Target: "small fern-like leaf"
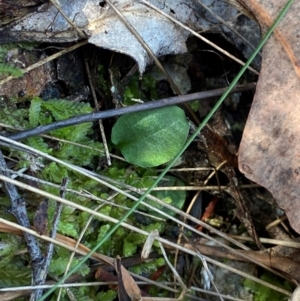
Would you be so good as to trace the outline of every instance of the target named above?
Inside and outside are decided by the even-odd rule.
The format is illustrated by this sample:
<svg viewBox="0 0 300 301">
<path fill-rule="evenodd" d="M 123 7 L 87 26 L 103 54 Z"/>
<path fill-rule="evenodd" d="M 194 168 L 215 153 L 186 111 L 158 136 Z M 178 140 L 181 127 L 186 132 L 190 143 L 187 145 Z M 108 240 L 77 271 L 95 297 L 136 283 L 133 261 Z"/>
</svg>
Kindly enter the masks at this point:
<svg viewBox="0 0 300 301">
<path fill-rule="evenodd" d="M 117 296 L 117 292 L 113 290 L 109 290 L 105 292 L 103 290 L 97 294 L 96 299 L 98 301 L 111 301 L 115 300 L 115 299 Z"/>
<path fill-rule="evenodd" d="M 71 134 L 69 139 L 72 141 L 77 142 L 83 141 L 86 137 L 88 133 L 91 129 L 91 123 L 83 123 L 75 127 Z"/>
<path fill-rule="evenodd" d="M 50 111 L 53 116 L 56 120 L 60 120 L 72 117 L 78 115 L 89 113 L 93 110 L 92 109 L 89 104 L 84 103 L 80 102 L 74 102 L 62 99 L 51 99 L 47 101 L 42 103 L 42 106 L 46 109 Z"/>
<path fill-rule="evenodd" d="M 11 75 L 15 77 L 19 77 L 23 75 L 23 71 L 22 73 L 21 69 L 15 67 L 15 66 L 8 64 L 0 63 L 0 75 L 6 75 L 4 76 Z"/>
<path fill-rule="evenodd" d="M 21 129 L 27 126 L 28 122 L 27 123 L 26 119 L 28 112 L 26 109 L 20 109 L 22 108 L 17 109 L 14 107 L 10 108 L 5 106 L 0 108 L 0 119 L 2 123 L 16 127 Z"/>
<path fill-rule="evenodd" d="M 21 265 L 20 262 L 15 262 L 12 264 L 10 264 L 5 267 L 5 269 L 1 269 L 0 272 L 0 287 L 10 287 L 24 285 L 30 285 L 31 269 Z"/>
<path fill-rule="evenodd" d="M 47 180 L 56 183 L 61 183 L 61 179 L 69 176 L 68 171 L 65 167 L 61 166 L 59 167 L 56 162 L 52 162 L 46 166 L 42 172 L 43 177 Z"/>
<path fill-rule="evenodd" d="M 59 276 L 64 273 L 67 265 L 69 261 L 69 255 L 66 256 L 61 257 L 54 256 L 53 259 L 50 264 L 49 268 L 49 272 Z M 78 272 L 83 276 L 87 275 L 89 273 L 89 269 L 87 265 L 85 264 L 83 264 L 77 272 Z M 81 259 L 74 258 L 71 264 L 70 270 L 71 269 L 75 267 L 73 266 L 76 266 L 80 260 Z"/>
<path fill-rule="evenodd" d="M 58 231 L 63 234 L 74 238 L 77 238 L 79 234 L 78 233 L 78 226 L 73 222 L 68 222 L 60 221 L 58 227 Z"/>
<path fill-rule="evenodd" d="M 37 98 L 32 99 L 31 104 L 29 110 L 29 122 L 32 127 L 34 127 L 38 126 L 40 118 L 41 106 L 42 101 L 40 98 L 36 97 Z"/>
<path fill-rule="evenodd" d="M 30 146 L 35 149 L 45 153 L 51 153 L 52 151 L 51 147 L 50 149 L 47 143 L 45 143 L 44 139 L 41 137 L 31 137 L 27 139 L 27 145 Z"/>
<path fill-rule="evenodd" d="M 85 287 L 83 286 L 79 288 L 77 288 L 72 290 L 74 294 L 76 300 L 79 301 L 95 301 L 94 296 L 92 293 L 91 296 L 89 296 L 90 292 L 91 291 L 89 287 Z"/>
</svg>

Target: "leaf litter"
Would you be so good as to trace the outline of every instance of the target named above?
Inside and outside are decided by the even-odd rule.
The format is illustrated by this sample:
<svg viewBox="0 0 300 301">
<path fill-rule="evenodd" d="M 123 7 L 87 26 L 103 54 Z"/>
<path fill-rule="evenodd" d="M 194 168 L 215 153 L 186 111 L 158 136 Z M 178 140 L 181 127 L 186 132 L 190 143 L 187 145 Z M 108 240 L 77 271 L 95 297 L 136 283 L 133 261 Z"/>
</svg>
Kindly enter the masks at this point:
<svg viewBox="0 0 300 301">
<path fill-rule="evenodd" d="M 113 50 L 128 54 L 132 57 L 136 58 L 142 54 L 141 59 L 137 59 L 140 71 L 144 71 L 145 67 L 150 61 L 150 60 L 146 53 L 146 55 L 144 55 L 145 53 L 143 49 L 136 50 L 138 51 L 136 52 L 132 52 L 128 51 L 125 46 L 125 51 L 122 47 L 117 49 L 112 48 L 110 48 L 115 46 L 106 46 L 105 44 L 101 45 L 101 44 L 97 46 L 100 46 L 106 48 L 106 47 Z M 73 30 L 71 35 L 69 31 L 66 35 L 64 35 L 60 36 L 61 32 L 59 34 L 59 30 L 58 29 L 58 34 L 55 34 L 55 32 L 53 32 L 53 28 L 56 26 L 55 21 L 52 25 L 51 32 L 53 40 L 51 40 L 51 41 L 55 41 L 56 37 L 54 36 L 57 36 L 57 38 L 61 38 L 61 40 L 56 42 L 70 41 L 73 39 L 78 39 L 78 35 L 77 37 Z M 1 34 L 6 35 L 5 38 L 7 39 L 11 39 L 15 38 L 16 40 L 20 38 L 20 32 L 16 31 L 13 30 L 18 29 L 18 27 L 10 27 L 9 29 L 7 28 L 3 30 L 2 30 Z M 137 11 L 137 15 L 141 14 L 143 16 L 141 12 L 140 14 L 139 7 L 134 5 L 130 6 L 130 1 L 128 2 L 129 6 L 129 8 L 126 12 L 126 6 L 125 9 L 125 13 L 128 13 L 128 15 L 132 14 L 132 16 L 135 12 L 135 8 Z M 37 41 L 47 41 L 48 38 L 50 42 L 50 35 L 46 32 L 46 36 L 42 36 L 42 33 L 39 33 Z M 84 24 L 82 16 L 79 15 L 78 21 L 78 25 L 81 26 Z M 31 33 L 29 30 L 26 34 L 27 34 L 28 39 L 32 39 L 35 40 L 37 36 L 31 36 L 30 37 Z M 184 37 L 181 43 L 183 46 L 187 36 L 183 34 L 182 36 Z M 96 28 L 94 32 L 94 37 L 98 34 L 97 30 Z M 181 50 L 177 48 L 176 52 L 177 50 L 180 54 L 180 51 L 185 51 L 185 49 L 181 49 Z M 119 23 L 112 16 L 111 20 L 115 20 L 115 23 Z M 24 33 L 22 30 L 21 35 L 22 36 L 23 34 L 22 40 L 24 37 Z M 158 52 L 156 55 L 161 55 L 163 54 Z M 167 53 L 170 53 L 170 49 L 168 49 Z M 48 8 L 51 7 L 47 2 Z M 175 13 L 179 12 L 172 9 Z M 110 29 L 112 27 L 111 24 L 108 28 Z M 120 34 L 120 31 L 117 31 L 117 34 Z M 26 18 L 22 20 L 22 22 L 26 20 Z M 66 2 L 62 1 L 61 0 L 62 4 Z M 104 37 L 107 33 L 104 32 Z M 57 18 L 53 18 L 52 21 L 56 19 Z M 126 33 L 126 37 L 128 35 L 127 31 Z M 54 10 L 52 7 L 50 10 L 52 9 L 52 11 Z M 162 22 L 161 24 L 166 24 Z M 61 31 L 65 31 L 63 30 L 59 29 Z M 16 26 L 18 25 L 14 25 L 12 26 Z M 34 15 L 35 14 L 31 15 L 34 16 Z M 76 20 L 76 18 L 73 19 Z M 172 50 L 171 53 L 173 53 Z M 139 54 L 138 55 L 138 56 L 135 55 Z M 45 19 L 48 20 L 50 19 Z M 107 23 L 110 24 L 112 23 Z M 64 30 L 67 31 L 69 30 Z"/>
<path fill-rule="evenodd" d="M 300 178 L 299 152 L 300 138 L 299 118 L 300 78 L 299 60 L 300 56 L 300 37 L 296 29 L 300 26 L 299 16 L 300 8 L 300 3 L 296 0 L 292 7 L 264 48 L 262 66 L 254 99 L 244 132 L 239 151 L 239 168 L 250 179 L 268 189 L 273 195 L 279 207 L 284 210 L 292 227 L 296 232 L 300 233 L 300 223 L 298 215 L 300 208 L 299 196 L 300 192 L 299 182 Z M 257 2 L 248 3 L 250 9 L 256 16 L 263 30 L 267 28 L 278 13 L 285 1 L 279 1 L 264 3 Z"/>
<path fill-rule="evenodd" d="M 99 6 L 99 1 L 74 1 L 71 6 L 67 0 L 61 0 L 60 5 L 61 9 L 76 26 L 84 31 L 89 42 L 97 46 L 120 52 L 129 55 L 137 61 L 140 72 L 144 72 L 146 65 L 150 62 L 150 58 L 142 46 L 128 30 L 108 5 Z M 168 54 L 173 54 L 186 52 L 185 42 L 189 33 L 153 10 L 136 1 L 128 0 L 121 0 L 116 4 L 118 8 L 139 33 L 157 57 Z M 80 40 L 77 32 L 51 3 L 44 3 L 38 11 L 19 21 L 14 22 L 0 30 L 0 42 L 32 41 L 60 43 Z M 157 1 L 149 1 L 162 11 L 175 16 L 178 21 L 191 27 L 195 30 L 207 31 L 215 24 L 216 20 L 201 6 L 194 1 L 188 0 L 177 0 L 161 2 Z M 231 19 L 232 27 L 238 26 L 239 22 L 234 18 L 237 12 L 235 8 L 222 1 L 218 1 L 212 7 L 215 13 L 225 20 Z M 224 26 L 228 32 L 227 26 L 221 25 L 214 30 L 221 34 Z M 240 28 L 242 36 L 245 29 Z M 247 49 L 250 47 L 244 44 L 243 48 Z"/>
</svg>

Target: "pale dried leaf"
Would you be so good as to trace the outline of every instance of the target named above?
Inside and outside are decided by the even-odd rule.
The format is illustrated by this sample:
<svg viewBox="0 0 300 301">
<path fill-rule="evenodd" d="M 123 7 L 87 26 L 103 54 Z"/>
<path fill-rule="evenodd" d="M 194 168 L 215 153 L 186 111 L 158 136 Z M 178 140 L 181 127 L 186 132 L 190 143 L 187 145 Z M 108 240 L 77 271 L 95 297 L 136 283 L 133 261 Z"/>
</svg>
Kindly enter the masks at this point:
<svg viewBox="0 0 300 301">
<path fill-rule="evenodd" d="M 292 298 L 288 300 L 290 301 L 299 301 L 300 299 L 300 286 L 298 286 L 293 293 L 292 297 L 290 297 Z"/>
<path fill-rule="evenodd" d="M 145 243 L 144 244 L 141 254 L 141 258 L 143 261 L 147 259 L 148 259 L 150 253 L 152 248 L 152 246 L 155 240 L 159 235 L 158 229 L 150 232 Z"/>
<path fill-rule="evenodd" d="M 265 187 L 272 193 L 278 204 L 285 211 L 293 229 L 300 233 L 300 221 L 299 217 L 300 205 L 300 158 L 299 154 L 300 140 L 300 38 L 299 30 L 300 26 L 300 1 L 294 1 L 292 6 L 264 48 L 262 66 L 255 96 L 243 136 L 239 152 L 239 168 L 247 177 Z M 287 0 L 274 0 L 270 1 L 264 0 L 242 0 L 256 17 L 264 31 L 271 25 L 285 4 Z"/>
<path fill-rule="evenodd" d="M 129 31 L 113 10 L 106 3 L 102 8 L 97 0 L 60 0 L 60 8 L 74 24 L 87 35 L 89 42 L 98 46 L 129 55 L 137 61 L 140 72 L 144 71 L 146 66 L 151 60 L 143 47 Z M 133 0 L 120 0 L 113 3 L 145 41 L 157 57 L 164 55 L 182 53 L 186 51 L 185 41 L 189 35 L 187 31 L 176 25 L 165 17 L 137 1 Z M 0 42 L 7 42 L 24 40 L 50 42 L 67 42 L 79 40 L 77 32 L 56 9 L 52 4 L 46 3 L 38 8 L 38 11 L 0 30 Z M 216 26 L 219 22 L 194 0 L 167 0 L 163 1 L 151 0 L 150 2 L 158 8 L 194 30 L 206 31 L 213 27 L 215 32 L 222 34 L 229 31 L 224 25 Z M 237 14 L 237 10 L 225 1 L 202 1 L 224 20 L 233 20 L 231 26 L 238 26 L 239 21 L 234 18 Z M 235 43 L 239 44 L 239 38 L 234 38 Z M 247 46 L 241 43 L 246 51 Z"/>
<path fill-rule="evenodd" d="M 128 295 L 131 299 L 133 301 L 140 301 L 141 299 L 141 292 L 138 286 L 132 277 L 126 269 L 121 264 L 122 276 L 123 280 L 125 289 Z"/>
</svg>

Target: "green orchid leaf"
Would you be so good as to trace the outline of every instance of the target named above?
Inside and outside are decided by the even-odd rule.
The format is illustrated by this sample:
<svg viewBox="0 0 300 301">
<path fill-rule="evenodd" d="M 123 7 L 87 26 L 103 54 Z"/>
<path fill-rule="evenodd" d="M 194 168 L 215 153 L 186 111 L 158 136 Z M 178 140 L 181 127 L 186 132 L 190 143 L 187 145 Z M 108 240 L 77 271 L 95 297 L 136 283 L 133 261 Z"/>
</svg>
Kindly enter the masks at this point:
<svg viewBox="0 0 300 301">
<path fill-rule="evenodd" d="M 176 106 L 128 114 L 120 117 L 112 129 L 112 141 L 121 151 L 126 160 L 131 163 L 143 167 L 151 167 L 163 164 L 171 160 L 182 148 L 187 138 L 189 127 L 184 111 Z"/>
</svg>

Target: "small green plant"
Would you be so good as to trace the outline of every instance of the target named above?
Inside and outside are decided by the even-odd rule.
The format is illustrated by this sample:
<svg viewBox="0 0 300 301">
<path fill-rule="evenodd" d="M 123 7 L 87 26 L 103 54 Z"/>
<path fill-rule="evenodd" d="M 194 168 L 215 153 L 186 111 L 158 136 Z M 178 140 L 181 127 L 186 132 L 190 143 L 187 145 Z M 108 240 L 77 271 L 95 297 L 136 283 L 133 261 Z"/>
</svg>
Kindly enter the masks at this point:
<svg viewBox="0 0 300 301">
<path fill-rule="evenodd" d="M 249 279 L 245 279 L 244 284 L 245 288 L 253 292 L 254 300 L 257 301 L 270 301 L 268 300 L 277 301 L 281 301 L 288 300 L 288 297 L 284 295 L 277 291 L 275 291 L 270 288 L 253 281 Z M 286 281 L 283 282 L 282 279 L 275 275 L 268 272 L 265 272 L 260 278 L 260 279 L 268 282 L 281 288 L 291 291 L 291 288 L 289 287 L 289 283 Z"/>
<path fill-rule="evenodd" d="M 49 139 L 38 137 L 31 137 L 25 141 L 26 144 L 40 151 L 53 155 L 58 158 L 82 166 L 89 166 L 96 156 L 101 156 L 103 149 L 102 144 L 91 139 L 92 129 L 92 123 L 85 123 L 78 125 L 64 128 L 53 131 L 50 134 L 58 138 L 84 145 L 90 148 L 86 148 L 71 144 L 62 142 L 50 143 Z M 92 109 L 89 104 L 69 101 L 62 99 L 53 99 L 45 101 L 37 97 L 31 101 L 29 109 L 17 109 L 16 105 L 4 106 L 2 111 L 0 111 L 0 116 L 3 122 L 10 125 L 25 128 L 30 128 L 75 116 L 92 112 Z M 29 166 L 33 159 L 26 154 L 18 152 L 12 151 L 12 154 L 17 155 L 20 159 L 18 166 L 21 167 Z M 52 172 L 55 167 L 51 164 Z M 59 172 L 60 175 L 65 174 L 64 172 Z"/>
<path fill-rule="evenodd" d="M 141 80 L 140 80 L 138 75 L 134 75 L 136 76 L 133 76 L 128 84 L 125 89 L 124 95 L 124 99 L 123 101 L 124 105 L 132 105 L 136 103 L 131 99 L 135 99 L 150 100 L 157 99 L 156 85 L 156 81 L 152 76 L 148 75 L 144 75 Z"/>
<path fill-rule="evenodd" d="M 113 127 L 111 140 L 121 151 L 126 160 L 131 163 L 143 167 L 154 167 L 165 163 L 171 160 L 181 149 L 187 138 L 189 127 L 184 111 L 176 106 L 140 112 L 125 115 L 120 117 Z"/>
<path fill-rule="evenodd" d="M 18 248 L 19 243 L 15 236 L 3 233 L 0 233 L 0 259 L 1 259 L 0 263 L 0 267 L 1 269 L 4 268 L 11 262 L 14 255 L 14 253 Z"/>
<path fill-rule="evenodd" d="M 97 294 L 97 299 L 95 300 L 99 301 L 97 300 L 106 301 L 111 301 L 115 300 L 115 299 L 117 296 L 117 292 L 112 290 L 109 290 L 105 292 L 103 291 Z"/>
<path fill-rule="evenodd" d="M 23 75 L 23 72 L 21 70 L 10 64 L 8 64 L 0 63 L 0 75 L 5 76 L 11 75 L 15 77 L 19 77 Z"/>
</svg>

